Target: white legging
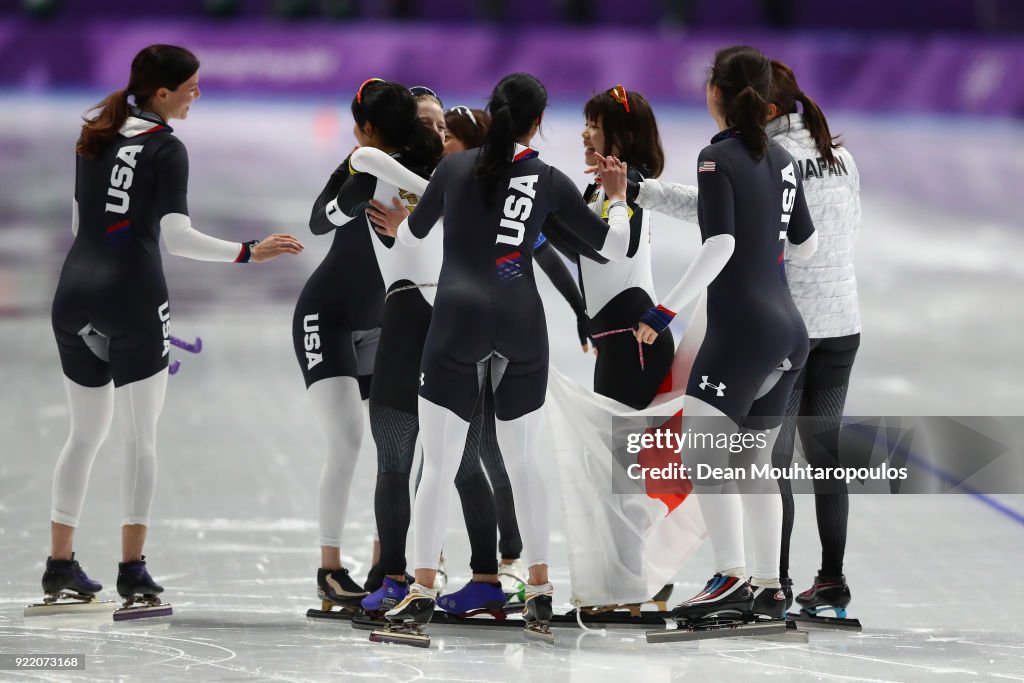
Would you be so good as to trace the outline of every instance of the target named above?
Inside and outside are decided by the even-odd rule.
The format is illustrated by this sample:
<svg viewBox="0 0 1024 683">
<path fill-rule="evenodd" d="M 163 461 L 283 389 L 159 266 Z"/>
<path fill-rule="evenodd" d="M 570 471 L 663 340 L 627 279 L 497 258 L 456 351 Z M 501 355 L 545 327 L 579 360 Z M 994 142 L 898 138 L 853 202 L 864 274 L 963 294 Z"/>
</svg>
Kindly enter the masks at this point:
<svg viewBox="0 0 1024 683">
<path fill-rule="evenodd" d="M 327 440 L 327 454 L 321 474 L 318 500 L 320 540 L 320 546 L 340 548 L 352 481 L 364 432 L 364 407 L 357 380 L 352 377 L 330 377 L 315 382 L 308 389 L 314 412 Z"/>
<path fill-rule="evenodd" d="M 65 377 L 65 386 L 70 409 L 71 425 L 69 436 L 58 460 L 53 481 L 51 521 L 73 527 L 78 525 L 93 463 L 100 447 L 108 435 L 116 403 L 124 447 L 122 482 L 122 524 L 148 525 L 156 477 L 156 432 L 158 419 L 164 403 L 168 373 L 166 369 L 150 377 L 115 389 L 112 382 L 100 387 L 86 387 L 75 383 Z"/>
<path fill-rule="evenodd" d="M 469 424 L 451 411 L 420 397 L 418 404 L 421 437 L 424 456 L 422 478 L 415 498 L 414 517 L 414 544 L 413 563 L 415 569 L 435 569 L 443 545 L 453 484 L 465 446 Z M 535 458 L 541 420 L 539 410 L 509 421 L 496 420 L 496 435 L 512 488 L 527 566 L 547 564 L 549 533 L 548 504 L 546 488 Z"/>
<path fill-rule="evenodd" d="M 759 579 L 777 579 L 779 574 L 782 525 L 782 501 L 777 489 L 772 493 L 729 494 L 695 487 L 702 514 L 713 546 L 716 572 L 746 568 L 744 553 L 744 515 L 750 534 L 754 557 L 749 574 Z M 704 417 L 721 418 L 713 423 L 719 426 L 728 419 L 719 411 L 700 399 L 688 395 L 684 397 L 683 420 L 684 433 L 687 419 Z M 780 428 L 774 428 L 768 433 L 766 448 L 758 449 L 755 462 L 770 463 L 770 455 Z"/>
</svg>

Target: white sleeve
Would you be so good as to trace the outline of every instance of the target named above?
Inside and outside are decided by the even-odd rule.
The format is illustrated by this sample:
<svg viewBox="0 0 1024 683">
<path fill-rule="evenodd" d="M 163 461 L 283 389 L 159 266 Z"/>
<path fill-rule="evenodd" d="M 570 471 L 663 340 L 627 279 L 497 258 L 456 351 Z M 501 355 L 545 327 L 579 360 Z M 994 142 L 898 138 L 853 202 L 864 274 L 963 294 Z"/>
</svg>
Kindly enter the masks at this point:
<svg viewBox="0 0 1024 683">
<path fill-rule="evenodd" d="M 77 236 L 78 226 L 79 228 L 79 212 L 77 199 L 73 198 L 71 229 L 74 236 Z"/>
<path fill-rule="evenodd" d="M 805 260 L 810 258 L 816 253 L 818 244 L 818 233 L 816 229 L 805 241 L 799 244 L 794 244 L 786 240 L 786 255 L 787 259 Z"/>
<path fill-rule="evenodd" d="M 630 237 L 630 224 L 627 205 L 623 200 L 612 204 L 608 212 L 608 231 L 604 244 L 598 253 L 602 256 L 612 261 L 620 261 L 626 258 Z"/>
<path fill-rule="evenodd" d="M 350 164 L 353 170 L 370 174 L 385 182 L 418 195 L 422 195 L 429 182 L 403 166 L 395 159 L 379 149 L 371 147 L 362 147 L 351 153 Z"/>
<path fill-rule="evenodd" d="M 698 192 L 697 187 L 661 181 L 654 179 L 645 179 L 640 183 L 636 203 L 643 208 L 693 223 L 697 223 L 698 207 Z"/>
<path fill-rule="evenodd" d="M 408 217 L 401 222 L 398 228 L 397 234 L 397 238 L 399 242 L 406 246 L 413 247 L 418 246 L 421 241 L 411 230 L 408 223 Z"/>
<path fill-rule="evenodd" d="M 178 213 L 169 213 L 160 219 L 161 233 L 169 253 L 175 255 L 202 261 L 235 262 L 242 252 L 243 247 L 241 243 L 222 240 L 202 233 L 192 228 L 189 216 Z"/>
<path fill-rule="evenodd" d="M 715 280 L 732 256 L 735 246 L 735 238 L 728 234 L 718 234 L 710 237 L 703 243 L 695 258 L 680 281 L 662 301 L 662 306 L 674 314 L 699 295 Z"/>
</svg>

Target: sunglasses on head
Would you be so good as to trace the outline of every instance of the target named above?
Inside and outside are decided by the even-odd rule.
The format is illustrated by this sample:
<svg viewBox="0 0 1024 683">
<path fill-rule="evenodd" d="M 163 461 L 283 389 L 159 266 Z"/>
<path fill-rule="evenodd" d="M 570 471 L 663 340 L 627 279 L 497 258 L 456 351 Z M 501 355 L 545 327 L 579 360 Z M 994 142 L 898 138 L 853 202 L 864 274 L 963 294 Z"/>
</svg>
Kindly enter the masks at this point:
<svg viewBox="0 0 1024 683">
<path fill-rule="evenodd" d="M 474 126 L 474 128 L 478 126 L 477 120 L 469 107 L 462 105 L 456 106 L 450 109 L 448 113 L 452 113 L 468 117 Z"/>
<path fill-rule="evenodd" d="M 431 89 L 425 86 L 414 86 L 409 89 L 415 98 L 426 95 L 435 98 L 440 103 L 442 102 L 438 95 Z"/>
<path fill-rule="evenodd" d="M 617 102 L 622 105 L 628 114 L 630 110 L 626 89 L 620 84 L 608 90 L 607 94 L 613 98 Z"/>
<path fill-rule="evenodd" d="M 361 104 L 362 95 L 364 90 L 366 86 L 374 82 L 385 82 L 384 79 L 378 78 L 370 78 L 364 81 L 360 86 L 357 91 L 356 98 L 357 104 Z"/>
</svg>

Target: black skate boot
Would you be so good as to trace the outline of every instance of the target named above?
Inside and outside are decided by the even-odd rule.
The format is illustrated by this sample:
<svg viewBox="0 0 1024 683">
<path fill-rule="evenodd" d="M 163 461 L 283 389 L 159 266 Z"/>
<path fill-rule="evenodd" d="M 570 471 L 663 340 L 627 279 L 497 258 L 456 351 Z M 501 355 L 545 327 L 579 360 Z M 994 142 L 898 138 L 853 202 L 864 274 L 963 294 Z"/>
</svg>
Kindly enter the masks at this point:
<svg viewBox="0 0 1024 683">
<path fill-rule="evenodd" d="M 790 577 L 780 578 L 780 581 L 786 601 L 786 608 L 787 614 L 794 601 L 794 596 L 792 587 L 793 583 Z"/>
<path fill-rule="evenodd" d="M 403 644 L 418 647 L 430 647 L 430 637 L 422 631 L 422 627 L 429 623 L 434 613 L 437 595 L 433 590 L 414 582 L 405 597 L 384 615 L 388 622 L 386 629 L 372 631 L 369 638 L 373 642 Z"/>
<path fill-rule="evenodd" d="M 524 634 L 528 637 L 554 644 L 554 637 L 550 630 L 550 623 L 553 613 L 552 601 L 553 591 L 551 583 L 540 585 L 526 584 L 526 598 L 523 612 L 523 616 L 525 621 Z"/>
<path fill-rule="evenodd" d="M 753 606 L 751 616 L 753 620 L 783 620 L 786 612 L 786 596 L 783 588 L 756 586 L 752 585 L 753 593 Z"/>
<path fill-rule="evenodd" d="M 678 625 L 676 629 L 661 629 L 646 632 L 647 643 L 690 641 L 727 637 L 772 637 L 786 633 L 786 623 L 780 612 L 784 607 L 784 597 L 780 589 L 759 589 L 770 592 L 759 601 L 755 599 L 755 589 L 743 578 L 716 574 L 696 596 L 680 604 L 671 612 Z M 761 618 L 755 616 L 760 612 L 778 613 L 779 617 Z M 777 606 L 768 600 L 778 594 Z"/>
<path fill-rule="evenodd" d="M 844 576 L 832 577 L 823 576 L 819 574 L 816 578 L 813 586 L 796 596 L 796 602 L 800 604 L 802 613 L 812 616 L 816 616 L 823 611 L 833 610 L 836 617 L 842 619 L 846 619 L 846 608 L 850 602 L 852 597 Z"/>
<path fill-rule="evenodd" d="M 31 605 L 24 610 L 24 616 L 32 616 L 80 611 L 90 611 L 94 609 L 109 609 L 113 601 L 98 602 L 94 596 L 103 588 L 101 584 L 90 579 L 72 555 L 72 560 L 55 560 L 47 558 L 45 570 L 41 581 L 44 594 L 43 602 Z"/>
<path fill-rule="evenodd" d="M 361 601 L 368 593 L 351 578 L 347 569 L 330 570 L 319 568 L 317 574 L 317 596 L 322 600 L 322 610 L 329 613 L 334 605 L 348 611 L 355 612 L 359 610 Z"/>
<path fill-rule="evenodd" d="M 752 587 L 743 578 L 715 574 L 702 591 L 692 598 L 678 605 L 672 612 L 672 616 L 676 621 L 698 626 L 715 619 L 719 621 L 741 621 L 748 620 L 753 608 L 754 597 Z"/>
<path fill-rule="evenodd" d="M 153 581 L 146 568 L 145 555 L 139 560 L 119 563 L 119 570 L 117 580 L 117 590 L 119 594 L 125 601 L 123 607 L 115 611 L 113 617 L 115 621 L 148 617 L 167 616 L 173 613 L 170 605 L 162 602 L 158 596 L 164 589 Z"/>
<path fill-rule="evenodd" d="M 802 606 L 798 613 L 788 613 L 787 618 L 798 623 L 823 628 L 860 631 L 862 627 L 859 620 L 846 617 L 846 609 L 852 597 L 844 576 L 833 577 L 823 576 L 819 574 L 816 578 L 813 586 L 796 597 L 796 602 Z M 819 613 L 832 610 L 836 616 L 823 616 Z"/>
</svg>

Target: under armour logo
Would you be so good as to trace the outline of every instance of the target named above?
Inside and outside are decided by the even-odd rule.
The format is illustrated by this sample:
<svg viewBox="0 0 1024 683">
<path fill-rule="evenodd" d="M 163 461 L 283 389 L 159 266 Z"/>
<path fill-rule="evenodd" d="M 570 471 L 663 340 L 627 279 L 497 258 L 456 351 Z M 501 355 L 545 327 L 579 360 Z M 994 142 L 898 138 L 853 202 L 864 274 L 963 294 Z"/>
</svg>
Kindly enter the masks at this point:
<svg viewBox="0 0 1024 683">
<path fill-rule="evenodd" d="M 699 386 L 700 389 L 708 389 L 709 387 L 715 389 L 718 397 L 723 397 L 726 384 L 723 383 L 719 385 L 713 384 L 709 382 L 709 376 L 702 376 L 702 381 Z"/>
<path fill-rule="evenodd" d="M 424 386 L 424 382 L 425 372 L 421 372 L 419 380 L 419 386 Z"/>
</svg>

